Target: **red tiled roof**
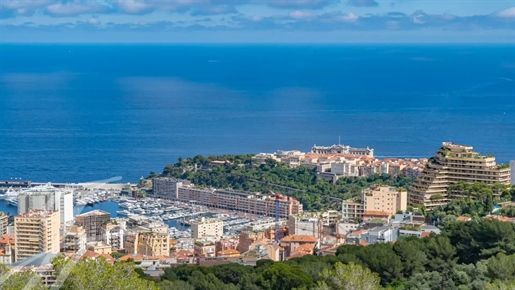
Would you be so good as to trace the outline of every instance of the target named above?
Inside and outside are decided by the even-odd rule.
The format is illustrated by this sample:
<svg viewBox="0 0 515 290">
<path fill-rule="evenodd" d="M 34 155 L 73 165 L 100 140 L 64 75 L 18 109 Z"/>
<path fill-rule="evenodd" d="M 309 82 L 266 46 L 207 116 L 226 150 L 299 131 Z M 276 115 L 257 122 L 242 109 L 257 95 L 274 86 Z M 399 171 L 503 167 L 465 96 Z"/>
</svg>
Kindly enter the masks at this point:
<svg viewBox="0 0 515 290">
<path fill-rule="evenodd" d="M 230 249 L 226 250 L 220 251 L 218 253 L 218 256 L 227 255 L 233 255 L 240 254 L 240 252 L 236 250 Z"/>
<path fill-rule="evenodd" d="M 5 234 L 0 237 L 0 245 L 2 245 L 9 244 L 14 246 L 15 242 L 15 236 L 12 234 Z"/>
<path fill-rule="evenodd" d="M 364 246 L 368 246 L 368 243 L 362 240 L 359 240 L 359 245 Z"/>
<path fill-rule="evenodd" d="M 420 238 L 430 237 L 428 236 L 430 236 L 430 232 L 422 232 L 420 236 Z"/>
<path fill-rule="evenodd" d="M 313 236 L 303 235 L 289 235 L 281 240 L 281 242 L 300 242 L 315 243 L 317 242 L 317 238 Z"/>
<path fill-rule="evenodd" d="M 469 221 L 472 219 L 469 217 L 463 216 L 459 216 L 457 219 L 457 221 L 462 221 L 467 222 L 465 221 Z"/>
</svg>

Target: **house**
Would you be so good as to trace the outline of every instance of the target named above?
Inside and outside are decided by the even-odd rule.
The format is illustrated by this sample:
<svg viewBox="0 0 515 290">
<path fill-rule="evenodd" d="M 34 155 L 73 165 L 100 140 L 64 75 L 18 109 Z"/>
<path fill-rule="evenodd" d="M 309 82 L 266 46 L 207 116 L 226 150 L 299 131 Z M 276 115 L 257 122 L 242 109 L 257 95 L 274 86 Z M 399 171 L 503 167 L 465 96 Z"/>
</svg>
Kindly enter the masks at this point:
<svg viewBox="0 0 515 290">
<path fill-rule="evenodd" d="M 280 246 L 284 249 L 284 257 L 288 258 L 291 254 L 296 252 L 298 248 L 302 246 L 303 246 L 300 251 L 308 249 L 303 245 L 312 245 L 314 249 L 319 240 L 316 237 L 304 235 L 290 235 L 281 240 Z"/>
</svg>

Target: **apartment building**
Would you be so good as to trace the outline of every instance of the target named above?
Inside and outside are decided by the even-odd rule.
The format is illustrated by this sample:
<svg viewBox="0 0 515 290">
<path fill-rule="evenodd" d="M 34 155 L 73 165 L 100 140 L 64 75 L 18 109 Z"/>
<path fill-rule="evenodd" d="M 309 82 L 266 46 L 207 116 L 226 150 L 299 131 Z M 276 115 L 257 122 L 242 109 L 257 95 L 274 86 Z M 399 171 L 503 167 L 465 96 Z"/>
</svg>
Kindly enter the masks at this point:
<svg viewBox="0 0 515 290">
<path fill-rule="evenodd" d="M 18 197 L 18 215 L 33 210 L 54 210 L 59 212 L 60 218 L 60 226 L 64 233 L 65 225 L 73 220 L 73 190 L 69 189 L 63 189 L 57 188 L 49 184 L 27 189 L 21 192 Z"/>
<path fill-rule="evenodd" d="M 126 240 L 125 244 L 126 248 L 126 253 L 131 254 L 141 254 L 151 256 L 168 256 L 170 253 L 170 239 L 168 233 L 157 232 L 153 232 L 149 230 L 143 230 L 139 229 L 129 233 Z"/>
<path fill-rule="evenodd" d="M 160 198 L 164 199 L 175 200 L 178 198 L 178 194 L 179 188 L 183 185 L 183 181 L 173 178 L 156 178 L 152 180 L 152 185 L 153 193 L 155 198 Z"/>
<path fill-rule="evenodd" d="M 125 232 L 122 226 L 117 223 L 110 222 L 110 223 L 105 224 L 102 226 L 103 232 L 103 241 L 111 246 L 113 251 L 114 250 L 123 249 L 125 246 L 125 242 L 124 238 Z"/>
<path fill-rule="evenodd" d="M 86 231 L 83 227 L 79 226 L 73 225 L 68 230 L 65 236 L 64 237 L 63 249 L 65 252 L 68 251 L 74 252 L 85 251 L 86 249 L 86 239 L 87 241 Z"/>
<path fill-rule="evenodd" d="M 8 223 L 9 215 L 3 212 L 0 212 L 0 236 L 6 234 L 7 232 Z"/>
<path fill-rule="evenodd" d="M 34 210 L 20 214 L 15 217 L 15 260 L 18 261 L 35 255 L 42 252 L 58 254 L 60 250 L 60 238 L 59 234 L 60 216 L 58 211 Z"/>
<path fill-rule="evenodd" d="M 83 227 L 86 231 L 87 238 L 87 242 L 101 241 L 103 236 L 103 230 L 102 226 L 106 223 L 109 223 L 111 219 L 109 213 L 101 210 L 96 210 L 79 215 L 75 217 L 75 223 L 78 225 Z"/>
<path fill-rule="evenodd" d="M 407 191 L 387 186 L 374 186 L 364 189 L 362 192 L 361 200 L 359 202 L 355 200 L 344 201 L 342 207 L 342 214 L 343 218 L 363 218 L 365 212 L 385 212 L 393 216 L 398 211 L 405 211 L 407 208 Z"/>
<path fill-rule="evenodd" d="M 477 182 L 489 184 L 499 183 L 509 185 L 510 183 L 510 170 L 509 166 L 503 165 L 497 165 L 494 157 L 490 155 L 482 156 L 477 152 L 473 151 L 473 146 L 461 145 L 450 142 L 443 142 L 433 158 L 430 159 L 421 175 L 412 185 L 409 189 L 409 199 L 408 203 L 413 206 L 423 205 L 429 210 L 446 204 L 452 200 L 452 196 L 448 194 L 447 189 L 449 185 L 460 182 L 474 183 Z"/>
<path fill-rule="evenodd" d="M 204 188 L 199 188 L 192 185 L 185 185 L 179 188 L 177 200 L 184 202 L 195 202 L 200 205 L 217 208 L 235 210 L 252 214 L 268 216 L 275 216 L 275 203 L 276 197 L 272 197 L 268 195 L 262 195 L 258 193 L 254 193 L 241 191 L 208 189 Z M 279 212 L 281 218 L 286 218 L 288 215 L 302 213 L 302 205 L 296 199 L 281 195 L 277 197 L 279 201 Z"/>
<path fill-rule="evenodd" d="M 203 217 L 198 220 L 190 223 L 191 228 L 192 238 L 197 239 L 202 238 L 206 236 L 213 236 L 218 238 L 223 236 L 223 221 L 218 219 L 206 219 Z"/>
<path fill-rule="evenodd" d="M 320 237 L 322 226 L 321 220 L 314 215 L 304 214 L 299 215 L 290 215 L 288 219 L 288 233 L 291 235 L 304 235 L 316 237 Z"/>
<path fill-rule="evenodd" d="M 204 256 L 205 257 L 215 257 L 216 255 L 216 247 L 214 243 L 210 241 L 204 240 L 199 240 L 194 243 L 194 255 L 198 257 Z"/>
</svg>

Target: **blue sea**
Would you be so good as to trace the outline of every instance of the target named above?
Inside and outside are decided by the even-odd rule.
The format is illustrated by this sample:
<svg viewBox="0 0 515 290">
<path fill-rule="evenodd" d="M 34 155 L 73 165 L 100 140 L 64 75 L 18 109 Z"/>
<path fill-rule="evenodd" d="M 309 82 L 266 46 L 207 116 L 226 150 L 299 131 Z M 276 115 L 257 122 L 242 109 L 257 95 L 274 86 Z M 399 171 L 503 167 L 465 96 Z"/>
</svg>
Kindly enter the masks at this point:
<svg viewBox="0 0 515 290">
<path fill-rule="evenodd" d="M 470 144 L 483 154 L 493 153 L 501 163 L 515 158 L 515 46 L 506 45 L 192 45 L 2 45 L 0 49 L 0 179 L 20 178 L 33 181 L 78 182 L 106 179 L 115 176 L 123 176 L 123 181 L 135 181 L 153 171 L 160 172 L 166 164 L 176 162 L 177 158 L 198 155 L 273 152 L 279 149 L 296 149 L 308 152 L 313 144 L 330 145 L 339 142 L 353 146 L 374 148 L 376 156 L 430 157 L 443 141 Z"/>
</svg>

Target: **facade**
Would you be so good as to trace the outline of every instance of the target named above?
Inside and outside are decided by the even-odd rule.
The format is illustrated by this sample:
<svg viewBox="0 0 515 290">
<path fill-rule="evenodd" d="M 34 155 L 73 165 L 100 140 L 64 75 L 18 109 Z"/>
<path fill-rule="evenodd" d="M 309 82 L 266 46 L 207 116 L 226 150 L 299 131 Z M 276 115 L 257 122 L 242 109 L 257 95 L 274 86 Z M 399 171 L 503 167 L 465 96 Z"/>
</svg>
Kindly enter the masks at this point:
<svg viewBox="0 0 515 290">
<path fill-rule="evenodd" d="M 311 153 L 320 154 L 342 154 L 363 155 L 373 157 L 374 151 L 374 149 L 368 148 L 353 148 L 349 146 L 346 146 L 342 144 L 337 144 L 339 145 L 325 146 L 318 146 L 314 145 L 311 150 Z"/>
<path fill-rule="evenodd" d="M 365 241 L 367 244 L 384 243 L 389 243 L 397 240 L 399 234 L 399 230 L 395 227 L 384 226 L 380 227 L 377 227 L 367 231 L 367 232 L 361 234 L 361 240 Z"/>
<path fill-rule="evenodd" d="M 223 220 L 213 219 L 207 220 L 203 217 L 198 220 L 190 223 L 191 228 L 192 238 L 197 239 L 202 238 L 205 236 L 214 236 L 218 238 L 223 236 Z"/>
<path fill-rule="evenodd" d="M 59 211 L 60 217 L 60 227 L 64 230 L 66 224 L 73 221 L 73 191 L 68 189 L 62 189 L 54 187 L 49 184 L 31 188 L 21 192 L 18 197 L 18 215 L 33 210 L 52 210 Z"/>
<path fill-rule="evenodd" d="M 316 237 L 320 236 L 322 226 L 319 218 L 311 216 L 303 215 L 291 215 L 288 219 L 288 233 L 291 235 L 303 235 Z"/>
<path fill-rule="evenodd" d="M 0 212 L 0 236 L 5 234 L 7 233 L 8 223 L 9 215 L 3 212 Z"/>
<path fill-rule="evenodd" d="M 121 226 L 117 224 L 112 223 L 108 223 L 103 225 L 103 241 L 107 244 L 111 245 L 113 251 L 114 250 L 123 249 L 125 246 L 124 241 L 124 236 L 125 232 Z"/>
<path fill-rule="evenodd" d="M 446 204 L 451 201 L 453 197 L 447 191 L 448 186 L 460 182 L 474 183 L 477 182 L 489 184 L 499 183 L 509 185 L 510 183 L 510 170 L 509 166 L 500 166 L 496 164 L 494 157 L 490 155 L 480 156 L 478 152 L 473 151 L 473 146 L 461 145 L 449 142 L 444 142 L 438 150 L 433 158 L 430 159 L 420 177 L 416 180 L 409 189 L 409 199 L 408 203 L 413 206 L 423 205 L 429 210 Z"/>
<path fill-rule="evenodd" d="M 405 211 L 407 208 L 407 198 L 408 194 L 407 191 L 387 186 L 374 186 L 363 190 L 360 202 L 353 200 L 345 201 L 343 202 L 342 211 L 343 218 L 363 218 L 364 213 L 368 211 L 383 212 L 393 215 L 398 211 Z"/>
<path fill-rule="evenodd" d="M 215 257 L 216 255 L 216 250 L 215 252 L 216 247 L 214 243 L 210 241 L 209 241 L 200 240 L 195 242 L 194 247 L 194 255 L 198 257 L 204 256 L 205 257 Z"/>
<path fill-rule="evenodd" d="M 33 211 L 26 212 L 15 217 L 15 260 L 18 261 L 35 255 L 42 252 L 58 254 L 60 250 L 60 238 L 59 234 L 60 216 L 58 211 L 33 210 Z"/>
<path fill-rule="evenodd" d="M 126 253 L 131 254 L 140 254 L 152 256 L 168 256 L 170 253 L 170 241 L 168 233 L 154 232 L 147 230 L 138 230 L 128 234 L 125 244 L 126 246 Z"/>
<path fill-rule="evenodd" d="M 84 228 L 80 226 L 72 225 L 68 230 L 65 236 L 64 237 L 64 243 L 63 245 L 64 251 L 78 252 L 87 250 L 86 249 L 86 232 Z"/>
<path fill-rule="evenodd" d="M 99 254 L 110 254 L 112 253 L 112 249 L 111 245 L 109 245 L 101 241 L 97 242 L 90 242 L 86 244 L 86 247 L 87 249 Z"/>
<path fill-rule="evenodd" d="M 87 238 L 87 242 L 101 241 L 103 236 L 103 230 L 102 226 L 106 223 L 110 222 L 110 213 L 100 210 L 95 210 L 93 211 L 76 216 L 75 221 L 76 224 L 83 227 L 86 231 Z"/>
<path fill-rule="evenodd" d="M 169 199 L 174 200 L 178 198 L 178 192 L 179 188 L 183 185 L 182 181 L 172 178 L 155 178 L 152 182 L 152 187 L 155 199 L 156 198 Z"/>
<path fill-rule="evenodd" d="M 270 216 L 275 216 L 275 198 L 268 195 L 261 195 L 256 193 L 228 190 L 218 190 L 199 188 L 190 185 L 179 187 L 177 200 L 184 202 L 194 202 L 197 204 L 210 207 L 239 211 L 257 215 Z M 287 196 L 279 195 L 279 214 L 281 218 L 286 218 L 292 214 L 302 213 L 302 204 L 295 199 Z"/>
</svg>

